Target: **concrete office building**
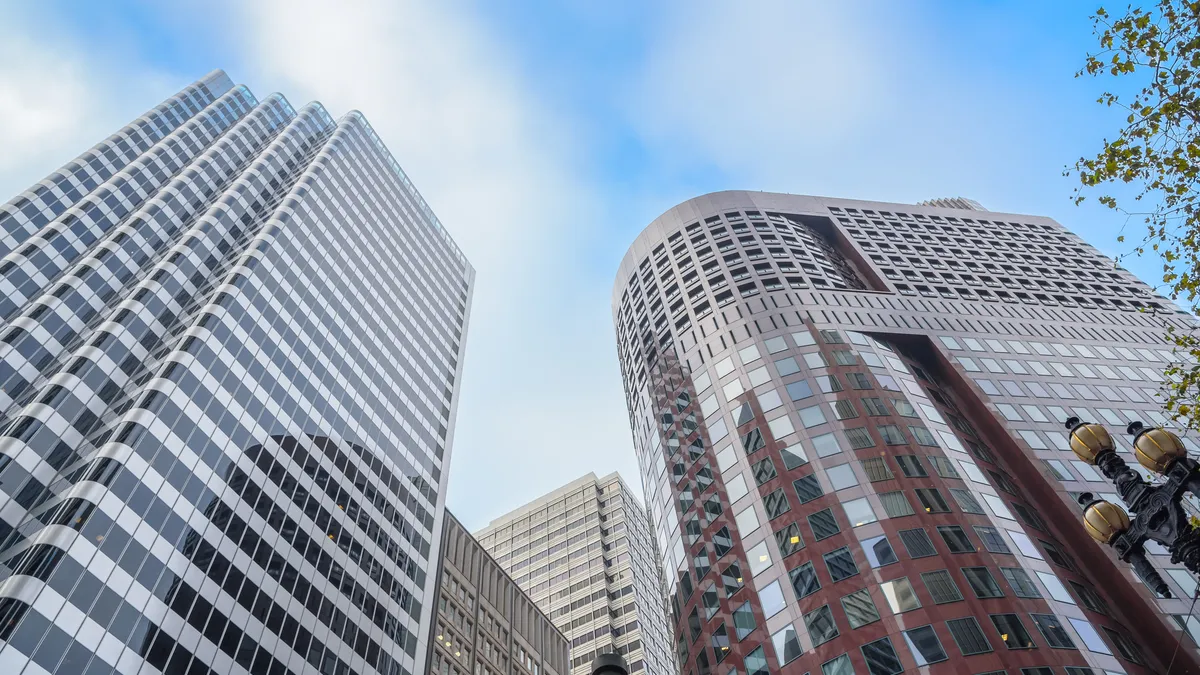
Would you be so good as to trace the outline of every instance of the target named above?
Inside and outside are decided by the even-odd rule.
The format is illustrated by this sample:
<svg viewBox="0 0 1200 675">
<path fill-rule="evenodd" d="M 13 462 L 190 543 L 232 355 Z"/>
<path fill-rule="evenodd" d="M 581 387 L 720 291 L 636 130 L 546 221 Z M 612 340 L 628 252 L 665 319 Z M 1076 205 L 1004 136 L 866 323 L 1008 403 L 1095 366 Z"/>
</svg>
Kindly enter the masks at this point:
<svg viewBox="0 0 1200 675">
<path fill-rule="evenodd" d="M 1158 547 L 1152 561 L 1169 576 L 1174 598 L 1155 598 L 1125 566 L 1087 538 L 1074 494 L 1115 490 L 1070 452 L 1063 421 L 1073 415 L 1112 426 L 1116 435 L 1131 421 L 1166 424 L 1154 397 L 1171 350 L 1162 343 L 1163 325 L 1190 326 L 1189 319 L 1139 281 L 1049 218 L 990 212 L 968 199 L 906 205 L 731 190 L 692 199 L 661 215 L 636 238 L 620 267 L 612 298 L 620 361 L 651 517 L 666 572 L 678 662 L 686 675 L 789 673 L 886 675 L 928 667 L 935 673 L 1062 675 L 1164 672 L 1179 640 L 1196 581 Z M 1185 636 L 1175 665 L 1196 664 L 1194 644 Z"/>
<path fill-rule="evenodd" d="M 443 527 L 436 595 L 437 602 L 433 620 L 433 648 L 429 650 L 429 663 L 426 671 L 431 675 L 565 675 L 568 671 L 569 641 L 537 607 L 451 513 L 447 513 Z"/>
<path fill-rule="evenodd" d="M 0 672 L 28 674 L 416 673 L 424 668 L 446 481 L 473 271 L 364 118 L 354 111 L 335 121 L 317 102 L 296 110 L 278 93 L 260 100 L 219 70 L 181 91 L 0 208 Z"/>
<path fill-rule="evenodd" d="M 475 535 L 479 542 L 571 641 L 571 675 L 589 675 L 591 663 L 599 653 L 618 652 L 630 663 L 631 673 L 668 674 L 675 673 L 658 557 L 645 511 L 616 472 L 600 478 L 591 473 L 496 519 Z"/>
</svg>

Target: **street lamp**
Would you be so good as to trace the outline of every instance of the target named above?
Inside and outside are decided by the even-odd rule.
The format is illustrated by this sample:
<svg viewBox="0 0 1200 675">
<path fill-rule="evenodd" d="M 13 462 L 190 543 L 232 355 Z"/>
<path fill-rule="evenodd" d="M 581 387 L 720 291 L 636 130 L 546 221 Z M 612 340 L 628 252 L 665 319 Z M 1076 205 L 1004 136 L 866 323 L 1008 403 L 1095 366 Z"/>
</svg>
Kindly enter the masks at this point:
<svg viewBox="0 0 1200 675">
<path fill-rule="evenodd" d="M 598 655 L 591 665 L 592 675 L 629 675 L 629 667 L 625 660 L 617 653 L 610 652 Z"/>
<path fill-rule="evenodd" d="M 1133 437 L 1135 456 L 1142 467 L 1165 476 L 1166 482 L 1156 485 L 1149 484 L 1116 453 L 1114 441 L 1108 431 L 1099 424 L 1082 423 L 1079 418 L 1073 417 L 1066 421 L 1072 451 L 1082 460 L 1097 467 L 1115 486 L 1120 497 L 1136 515 L 1131 519 L 1120 506 L 1095 498 L 1091 492 L 1081 494 L 1077 500 L 1085 508 L 1084 527 L 1095 541 L 1112 547 L 1122 561 L 1128 562 L 1151 589 L 1163 596 L 1170 597 L 1169 587 L 1147 558 L 1144 546 L 1148 539 L 1165 546 L 1171 554 L 1172 563 L 1181 563 L 1191 572 L 1200 574 L 1200 531 L 1192 527 L 1181 503 L 1185 491 L 1200 497 L 1200 463 L 1189 457 L 1179 437 L 1166 429 L 1145 427 L 1139 422 L 1131 423 L 1126 431 Z"/>
</svg>

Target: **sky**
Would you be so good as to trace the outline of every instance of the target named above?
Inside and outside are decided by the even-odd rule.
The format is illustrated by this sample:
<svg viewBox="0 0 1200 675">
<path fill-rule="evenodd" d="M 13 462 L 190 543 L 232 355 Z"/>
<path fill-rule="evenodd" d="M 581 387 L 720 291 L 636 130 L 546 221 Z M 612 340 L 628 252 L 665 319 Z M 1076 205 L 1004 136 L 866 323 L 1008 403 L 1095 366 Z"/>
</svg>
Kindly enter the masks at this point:
<svg viewBox="0 0 1200 675">
<path fill-rule="evenodd" d="M 629 244 L 649 222 L 681 201 L 715 190 L 744 189 L 911 203 L 934 197 L 966 196 L 992 210 L 1051 216 L 1110 256 L 1128 251 L 1117 234 L 1141 235 L 1138 225 L 1089 201 L 1076 207 L 1064 168 L 1117 133 L 1121 116 L 1095 102 L 1105 83 L 1074 75 L 1096 43 L 1090 20 L 1095 2 L 920 0 L 885 2 L 572 0 L 434 1 L 338 0 L 181 0 L 170 3 L 135 0 L 0 0 L 0 199 L 8 199 L 211 69 L 221 68 L 260 97 L 280 90 L 297 107 L 316 98 L 336 116 L 357 108 L 365 114 L 477 270 L 449 483 L 448 505 L 471 530 L 587 472 L 620 471 L 630 485 L 641 485 L 621 385 L 610 304 L 615 272 Z M 1150 283 L 1161 280 L 1161 264 L 1132 258 L 1125 266 Z"/>
</svg>

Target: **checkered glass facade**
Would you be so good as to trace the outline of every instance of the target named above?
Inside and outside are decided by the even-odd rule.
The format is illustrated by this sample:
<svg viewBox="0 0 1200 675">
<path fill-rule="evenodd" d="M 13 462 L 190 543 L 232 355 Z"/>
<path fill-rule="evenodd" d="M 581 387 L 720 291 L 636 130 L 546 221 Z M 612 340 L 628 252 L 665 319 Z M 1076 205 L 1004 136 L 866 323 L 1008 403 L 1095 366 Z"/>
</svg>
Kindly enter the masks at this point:
<svg viewBox="0 0 1200 675">
<path fill-rule="evenodd" d="M 371 128 L 358 112 L 334 120 L 317 102 L 296 110 L 278 93 L 260 100 L 218 70 L 180 92 L 0 208 L 0 568 L 0 671 L 7 673 L 416 673 L 424 662 L 430 613 L 431 561 L 436 559 L 473 271 Z"/>
</svg>

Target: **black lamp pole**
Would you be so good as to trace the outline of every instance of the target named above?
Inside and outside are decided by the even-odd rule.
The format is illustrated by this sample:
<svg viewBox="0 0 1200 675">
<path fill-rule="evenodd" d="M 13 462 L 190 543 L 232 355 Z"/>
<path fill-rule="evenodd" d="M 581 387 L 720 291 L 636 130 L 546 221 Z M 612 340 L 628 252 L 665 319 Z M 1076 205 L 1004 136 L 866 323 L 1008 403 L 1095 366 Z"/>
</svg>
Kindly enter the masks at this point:
<svg viewBox="0 0 1200 675">
<path fill-rule="evenodd" d="M 1170 598 L 1169 587 L 1147 558 L 1144 544 L 1149 540 L 1163 545 L 1171 554 L 1172 563 L 1181 563 L 1193 573 L 1200 574 L 1200 531 L 1193 527 L 1181 502 L 1186 491 L 1200 497 L 1200 463 L 1189 457 L 1179 438 L 1167 430 L 1145 427 L 1139 422 L 1131 423 L 1126 431 L 1134 438 L 1135 455 L 1142 466 L 1165 476 L 1166 482 L 1156 485 L 1149 484 L 1118 455 L 1111 437 L 1101 425 L 1083 423 L 1074 416 L 1065 423 L 1071 434 L 1071 448 L 1080 459 L 1095 465 L 1114 485 L 1121 498 L 1136 515 L 1132 519 L 1118 506 L 1096 498 L 1091 492 L 1081 494 L 1077 501 L 1085 507 L 1084 524 L 1089 533 L 1096 541 L 1110 545 L 1120 559 L 1131 564 L 1135 571 L 1153 591 Z"/>
</svg>

